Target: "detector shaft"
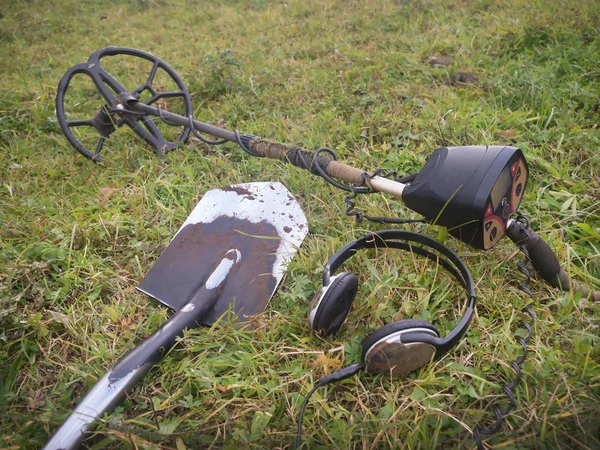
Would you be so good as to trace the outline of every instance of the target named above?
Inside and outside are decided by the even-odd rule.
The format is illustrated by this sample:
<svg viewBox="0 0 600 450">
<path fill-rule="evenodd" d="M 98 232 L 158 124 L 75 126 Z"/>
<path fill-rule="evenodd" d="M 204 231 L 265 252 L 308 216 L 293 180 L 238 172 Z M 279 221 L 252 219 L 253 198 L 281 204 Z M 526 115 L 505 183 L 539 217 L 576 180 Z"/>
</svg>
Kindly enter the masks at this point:
<svg viewBox="0 0 600 450">
<path fill-rule="evenodd" d="M 401 198 L 406 185 L 396 181 L 379 176 L 370 177 L 366 175 L 364 171 L 339 162 L 327 157 L 319 157 L 318 161 L 324 172 L 328 175 L 350 184 L 362 185 L 365 181 L 373 190 L 392 195 Z M 232 142 L 238 143 L 238 133 L 195 120 L 139 102 L 134 98 L 129 96 L 121 102 L 124 108 L 123 112 L 131 111 L 139 114 L 150 115 L 161 118 L 168 123 L 186 127 L 192 125 L 196 131 Z M 284 161 L 294 163 L 288 155 L 293 148 L 279 143 L 273 143 L 248 135 L 244 135 L 248 146 L 259 156 L 267 157 Z"/>
<path fill-rule="evenodd" d="M 181 125 L 179 126 L 190 127 L 190 119 L 186 117 L 148 105 L 132 98 L 124 102 L 125 111 L 129 110 L 138 113 L 160 117 L 170 124 Z M 236 142 L 236 133 L 216 126 L 204 123 L 196 120 L 191 120 L 195 130 L 199 132 L 209 134 L 213 136 L 233 142 Z"/>
</svg>

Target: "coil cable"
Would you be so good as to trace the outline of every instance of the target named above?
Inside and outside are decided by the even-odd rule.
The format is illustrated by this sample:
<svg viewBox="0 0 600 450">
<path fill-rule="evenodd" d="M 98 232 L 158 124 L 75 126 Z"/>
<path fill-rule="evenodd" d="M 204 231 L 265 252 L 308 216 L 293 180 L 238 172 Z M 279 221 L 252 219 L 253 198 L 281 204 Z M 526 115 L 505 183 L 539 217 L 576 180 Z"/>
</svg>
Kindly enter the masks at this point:
<svg viewBox="0 0 600 450">
<path fill-rule="evenodd" d="M 398 178 L 395 171 L 384 172 L 381 168 L 377 168 L 371 175 L 365 172 L 361 173 L 361 182 L 348 185 L 341 183 L 329 176 L 321 166 L 318 159 L 321 154 L 327 153 L 333 161 L 338 161 L 337 155 L 333 149 L 326 147 L 322 147 L 313 152 L 307 152 L 298 147 L 292 147 L 290 151 L 294 151 L 300 161 L 302 168 L 318 175 L 333 186 L 350 193 L 345 199 L 346 206 L 345 215 L 355 218 L 356 223 L 360 223 L 365 219 L 375 223 L 390 224 L 423 223 L 427 220 L 371 216 L 357 210 L 355 200 L 359 194 L 370 194 L 374 192 L 368 184 L 368 180 L 376 176 L 384 178 L 391 178 L 400 183 L 410 183 L 418 174 L 413 174 Z M 253 134 L 241 134 L 236 129 L 235 134 L 235 141 L 243 151 L 252 156 L 264 157 L 250 148 L 250 141 L 260 139 Z M 211 146 L 224 144 L 228 140 L 210 140 L 200 135 L 194 127 L 194 117 L 190 113 L 187 117 L 189 128 L 194 136 L 202 142 Z M 170 121 L 164 116 L 161 106 L 157 104 L 158 116 L 166 125 L 177 125 Z M 307 160 L 305 154 L 312 153 L 310 164 Z M 133 113 L 140 116 L 145 116 L 140 113 Z M 112 109 L 112 112 L 123 112 Z"/>
<path fill-rule="evenodd" d="M 535 313 L 533 310 L 533 302 L 530 302 L 521 310 L 522 314 L 529 317 L 529 321 L 522 320 L 519 326 L 527 332 L 525 338 L 517 337 L 517 341 L 522 347 L 522 354 L 511 362 L 510 365 L 514 373 L 514 377 L 511 382 L 504 384 L 502 388 L 504 395 L 508 400 L 508 406 L 503 409 L 494 406 L 493 411 L 495 416 L 493 425 L 487 428 L 482 427 L 478 424 L 473 431 L 473 437 L 477 445 L 477 450 L 484 450 L 485 448 L 482 435 L 490 436 L 499 431 L 502 426 L 504 418 L 508 415 L 515 406 L 516 402 L 513 390 L 517 387 L 521 380 L 522 375 L 521 366 L 528 354 L 528 342 L 532 339 L 533 333 L 533 327 L 535 323 Z M 529 287 L 531 280 L 531 274 L 528 266 L 530 262 L 529 252 L 526 247 L 527 241 L 525 240 L 518 246 L 524 256 L 524 260 L 517 264 L 517 268 L 525 277 L 523 281 L 517 288 L 523 292 L 531 299 L 533 299 L 533 294 Z M 516 220 L 524 221 L 526 228 L 529 227 L 528 219 L 523 215 L 519 213 Z"/>
<path fill-rule="evenodd" d="M 394 181 L 402 183 L 406 183 L 412 181 L 416 176 L 416 174 L 409 175 L 404 177 L 398 178 L 395 171 L 384 172 L 382 169 L 378 168 L 371 174 L 364 172 L 361 175 L 361 184 L 350 184 L 351 194 L 345 197 L 345 202 L 347 206 L 345 213 L 348 216 L 355 218 L 356 223 L 360 223 L 365 219 L 375 223 L 390 224 L 425 223 L 425 219 L 410 219 L 372 216 L 368 215 L 357 209 L 355 201 L 359 194 L 374 192 L 368 188 L 368 184 L 367 180 L 376 176 L 384 178 L 389 178 L 393 177 Z"/>
<path fill-rule="evenodd" d="M 411 219 L 371 216 L 356 209 L 355 200 L 359 194 L 370 194 L 374 192 L 368 184 L 368 180 L 376 176 L 384 178 L 393 178 L 395 182 L 408 183 L 415 179 L 416 173 L 399 178 L 394 170 L 385 172 L 379 167 L 371 175 L 365 172 L 361 173 L 361 182 L 348 185 L 339 182 L 328 175 L 319 163 L 319 156 L 324 153 L 328 154 L 333 161 L 338 161 L 338 156 L 332 148 L 322 147 L 313 152 L 307 152 L 298 147 L 290 148 L 298 157 L 302 168 L 320 176 L 327 182 L 337 188 L 350 193 L 345 199 L 346 206 L 345 215 L 355 218 L 356 223 L 360 223 L 365 219 L 375 223 L 390 224 L 423 223 L 427 221 L 423 219 Z M 264 157 L 250 148 L 250 141 L 260 139 L 253 134 L 241 134 L 236 129 L 235 134 L 235 141 L 243 151 L 252 156 Z M 191 113 L 187 116 L 188 122 L 188 127 L 196 138 L 208 145 L 219 145 L 227 142 L 227 140 L 210 140 L 203 137 L 195 130 L 193 117 Z M 175 125 L 164 116 L 160 105 L 157 105 L 158 117 L 168 125 Z M 311 163 L 307 160 L 305 154 L 311 154 Z"/>
</svg>

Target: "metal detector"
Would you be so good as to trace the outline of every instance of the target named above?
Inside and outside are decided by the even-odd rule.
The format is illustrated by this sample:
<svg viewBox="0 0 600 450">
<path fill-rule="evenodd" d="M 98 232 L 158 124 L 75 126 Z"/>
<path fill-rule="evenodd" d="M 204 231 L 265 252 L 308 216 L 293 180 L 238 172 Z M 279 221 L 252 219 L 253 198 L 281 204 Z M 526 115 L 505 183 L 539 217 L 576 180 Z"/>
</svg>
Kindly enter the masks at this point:
<svg viewBox="0 0 600 450">
<path fill-rule="evenodd" d="M 398 197 L 412 210 L 422 215 L 428 222 L 446 227 L 453 236 L 478 249 L 490 250 L 505 234 L 527 251 L 534 268 L 551 285 L 567 291 L 580 291 L 584 297 L 592 296 L 596 301 L 600 300 L 600 292 L 569 278 L 560 265 L 552 249 L 521 219 L 518 211 L 528 179 L 528 166 L 521 150 L 508 146 L 486 146 L 442 147 L 433 152 L 420 172 L 400 178 L 378 170 L 372 174 L 339 162 L 332 149 L 321 148 L 314 152 L 207 124 L 193 119 L 190 93 L 177 73 L 161 59 L 140 50 L 118 47 L 109 47 L 93 53 L 86 63 L 77 64 L 67 71 L 59 83 L 56 101 L 58 122 L 68 141 L 83 155 L 96 162 L 103 162 L 102 152 L 106 139 L 125 124 L 148 143 L 156 154 L 162 156 L 185 142 L 191 133 L 210 146 L 232 141 L 252 156 L 273 158 L 290 163 L 322 177 L 334 186 L 356 195 L 379 191 Z M 105 102 L 93 117 L 81 118 L 72 117 L 65 109 L 65 97 L 73 77 L 81 74 L 90 78 Z M 102 66 L 103 57 L 123 55 L 145 60 L 150 68 L 142 83 L 129 90 Z M 82 128 L 94 130 L 97 137 L 92 149 L 87 148 L 78 136 Z M 351 211 L 347 214 L 384 223 L 404 223 L 412 220 L 392 218 L 371 217 Z M 176 127 L 181 131 L 174 137 L 166 138 L 160 128 L 161 123 Z M 169 101 L 176 99 L 180 104 L 180 115 L 168 110 Z M 157 83 L 158 72 L 170 79 L 170 87 L 165 89 L 164 82 Z M 218 140 L 204 138 L 199 133 L 211 135 Z M 349 211 L 355 206 L 350 200 Z"/>
</svg>

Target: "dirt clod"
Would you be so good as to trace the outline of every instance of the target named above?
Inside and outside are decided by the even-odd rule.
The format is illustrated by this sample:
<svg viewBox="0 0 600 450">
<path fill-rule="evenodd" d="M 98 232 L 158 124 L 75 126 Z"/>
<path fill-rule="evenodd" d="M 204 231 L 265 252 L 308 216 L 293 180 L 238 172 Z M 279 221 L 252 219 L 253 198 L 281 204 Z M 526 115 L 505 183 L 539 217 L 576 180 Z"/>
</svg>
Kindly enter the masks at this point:
<svg viewBox="0 0 600 450">
<path fill-rule="evenodd" d="M 445 84 L 449 86 L 460 86 L 473 85 L 478 84 L 479 80 L 477 76 L 471 73 L 458 71 L 454 74 L 447 80 Z"/>
</svg>

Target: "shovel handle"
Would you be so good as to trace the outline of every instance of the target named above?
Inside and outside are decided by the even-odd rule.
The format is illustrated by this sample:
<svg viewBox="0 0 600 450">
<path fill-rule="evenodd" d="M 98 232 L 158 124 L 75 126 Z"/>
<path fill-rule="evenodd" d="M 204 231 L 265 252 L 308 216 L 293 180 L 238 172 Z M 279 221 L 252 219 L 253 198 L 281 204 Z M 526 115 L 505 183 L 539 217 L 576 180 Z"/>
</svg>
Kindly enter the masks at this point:
<svg viewBox="0 0 600 450">
<path fill-rule="evenodd" d="M 45 446 L 43 450 L 72 450 L 78 448 L 88 432 L 94 428 L 98 420 L 102 419 L 105 413 L 109 413 L 121 402 L 127 391 L 146 375 L 151 368 L 172 348 L 178 337 L 182 336 L 185 329 L 196 327 L 198 322 L 213 309 L 220 295 L 221 288 L 209 289 L 203 286 L 196 294 L 193 299 L 172 316 L 170 320 L 145 341 L 127 354 L 105 375 L 98 381 Z"/>
</svg>

